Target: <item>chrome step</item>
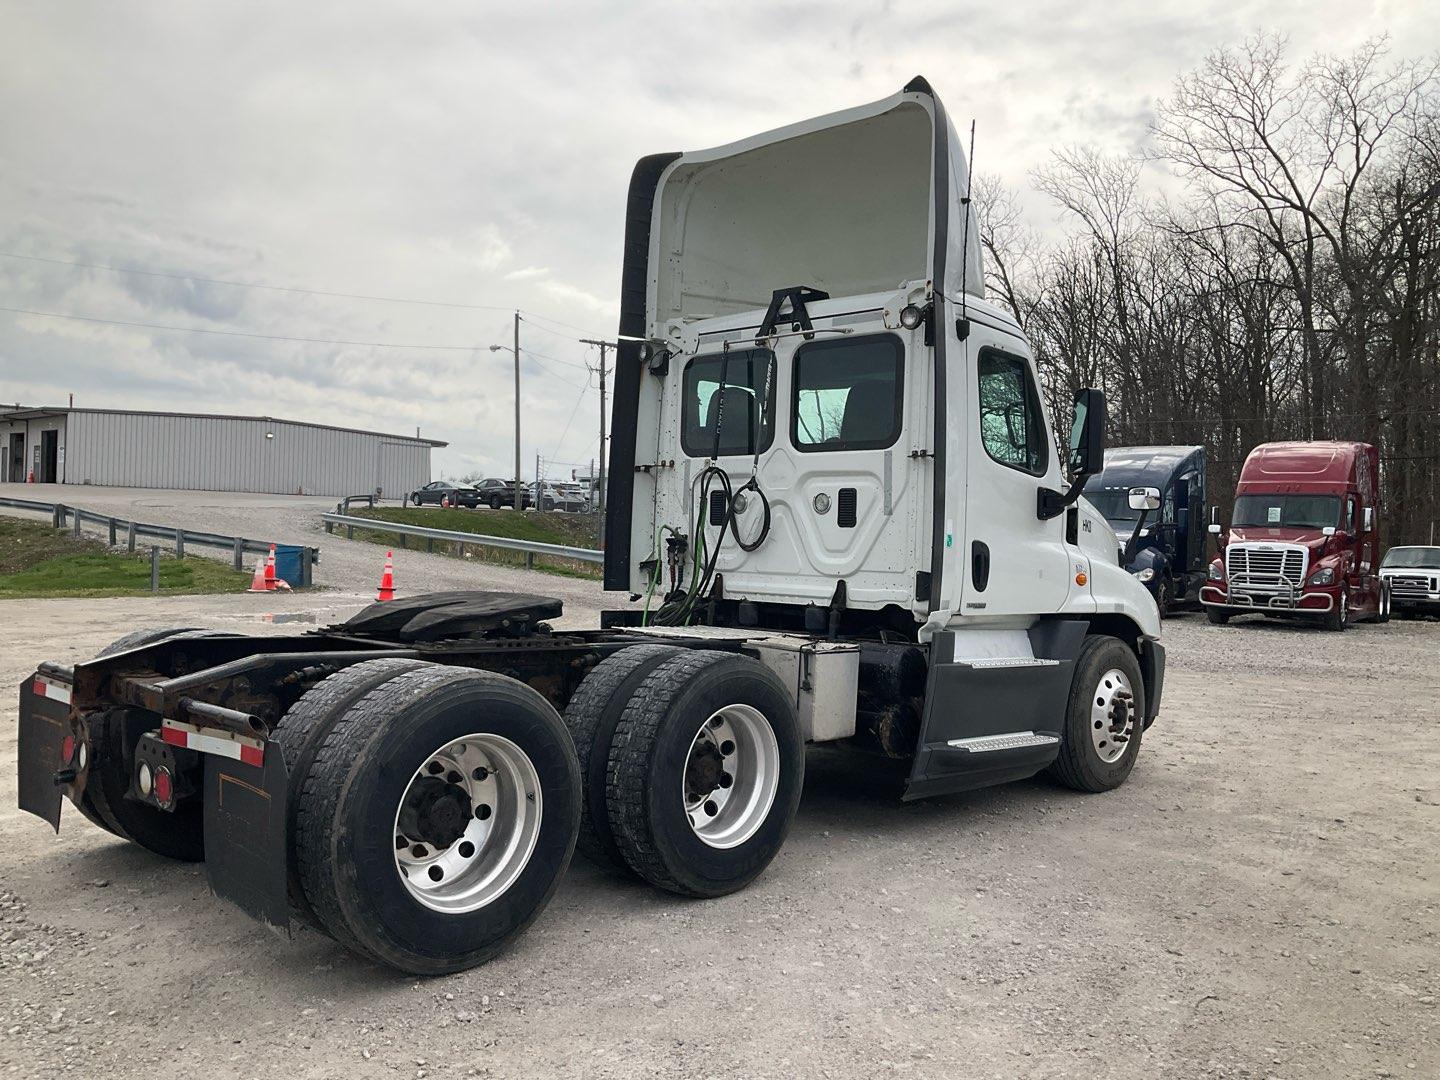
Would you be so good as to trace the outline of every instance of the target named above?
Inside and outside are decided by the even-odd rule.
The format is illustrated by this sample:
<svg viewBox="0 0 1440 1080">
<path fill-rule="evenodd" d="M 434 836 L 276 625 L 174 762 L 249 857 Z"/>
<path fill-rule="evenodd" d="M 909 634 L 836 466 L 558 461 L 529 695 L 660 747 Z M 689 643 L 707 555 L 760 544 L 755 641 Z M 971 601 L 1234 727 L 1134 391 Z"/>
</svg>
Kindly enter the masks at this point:
<svg viewBox="0 0 1440 1080">
<path fill-rule="evenodd" d="M 1060 661 L 1053 659 L 1026 657 L 992 657 L 988 658 L 960 659 L 956 662 L 973 668 L 986 669 L 1040 667 L 1049 667 L 1058 666 Z"/>
<path fill-rule="evenodd" d="M 1038 734 L 1032 731 L 1017 732 L 949 740 L 947 746 L 970 753 L 980 753 L 1056 744 L 1060 741 L 1057 736 L 1046 734 Z"/>
</svg>

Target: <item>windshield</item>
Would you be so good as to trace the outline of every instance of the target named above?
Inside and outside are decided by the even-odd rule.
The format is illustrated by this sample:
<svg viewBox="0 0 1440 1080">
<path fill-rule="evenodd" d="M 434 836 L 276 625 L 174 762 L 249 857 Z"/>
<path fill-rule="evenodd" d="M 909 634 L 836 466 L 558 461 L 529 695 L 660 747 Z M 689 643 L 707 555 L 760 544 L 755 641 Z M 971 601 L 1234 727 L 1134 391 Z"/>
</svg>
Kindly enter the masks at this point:
<svg viewBox="0 0 1440 1080">
<path fill-rule="evenodd" d="M 1339 526 L 1340 500 L 1337 496 L 1287 494 L 1283 495 L 1245 495 L 1236 500 L 1232 524 L 1239 526 L 1264 526 L 1282 528 L 1318 529 Z"/>
<path fill-rule="evenodd" d="M 1393 548 L 1383 557 L 1382 568 L 1413 568 L 1440 569 L 1440 547 L 1404 547 Z"/>
<path fill-rule="evenodd" d="M 1141 513 L 1128 507 L 1128 488 L 1105 491 L 1085 492 L 1085 497 L 1108 522 L 1137 522 Z"/>
</svg>

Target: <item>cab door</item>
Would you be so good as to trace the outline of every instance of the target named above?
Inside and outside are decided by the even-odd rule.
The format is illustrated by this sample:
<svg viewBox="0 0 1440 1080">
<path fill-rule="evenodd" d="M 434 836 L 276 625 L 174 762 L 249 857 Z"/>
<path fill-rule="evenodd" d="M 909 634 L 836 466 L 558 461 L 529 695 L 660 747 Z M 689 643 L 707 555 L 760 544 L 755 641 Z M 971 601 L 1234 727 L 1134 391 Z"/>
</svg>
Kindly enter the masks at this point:
<svg viewBox="0 0 1440 1080">
<path fill-rule="evenodd" d="M 1064 489 L 1054 441 L 1044 416 L 1030 354 L 1019 339 L 999 335 L 976 323 L 968 343 L 967 402 L 973 419 L 967 451 L 966 546 L 960 558 L 964 583 L 962 614 L 970 616 L 1046 613 L 1061 609 L 1088 563 L 1078 549 L 1067 543 L 1065 532 L 1066 513 L 1042 520 L 1036 512 L 1039 488 Z"/>
</svg>

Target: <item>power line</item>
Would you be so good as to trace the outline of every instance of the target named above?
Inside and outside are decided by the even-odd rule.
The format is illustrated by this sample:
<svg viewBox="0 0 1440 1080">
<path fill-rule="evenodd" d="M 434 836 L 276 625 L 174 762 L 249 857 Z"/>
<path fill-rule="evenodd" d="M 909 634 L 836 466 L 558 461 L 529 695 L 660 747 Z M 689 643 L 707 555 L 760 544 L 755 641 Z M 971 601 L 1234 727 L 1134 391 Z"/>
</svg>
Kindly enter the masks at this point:
<svg viewBox="0 0 1440 1080">
<path fill-rule="evenodd" d="M 0 252 L 0 256 L 13 259 L 45 263 L 80 269 L 91 269 L 115 273 L 130 274 L 242 288 L 339 298 L 475 310 L 512 312 L 513 306 L 483 305 L 367 294 L 358 294 L 336 291 L 209 278 L 199 275 L 151 270 L 133 267 L 123 267 L 6 252 Z"/>
<path fill-rule="evenodd" d="M 0 311 L 33 316 L 183 333 L 194 333 L 277 341 L 397 349 L 451 351 L 474 351 L 484 347 L 476 344 L 462 345 L 419 344 L 312 338 L 218 329 L 167 325 L 114 319 L 0 306 Z"/>
<path fill-rule="evenodd" d="M 151 270 L 135 267 L 125 267 L 0 251 L 0 257 L 67 267 L 195 282 L 222 286 L 327 297 L 481 311 L 514 312 L 515 306 L 487 305 L 328 290 L 211 278 L 194 274 Z M 521 314 L 537 322 L 537 328 L 557 336 L 574 340 L 579 340 L 538 323 L 546 322 L 585 334 L 590 332 L 550 317 L 522 310 Z"/>
</svg>

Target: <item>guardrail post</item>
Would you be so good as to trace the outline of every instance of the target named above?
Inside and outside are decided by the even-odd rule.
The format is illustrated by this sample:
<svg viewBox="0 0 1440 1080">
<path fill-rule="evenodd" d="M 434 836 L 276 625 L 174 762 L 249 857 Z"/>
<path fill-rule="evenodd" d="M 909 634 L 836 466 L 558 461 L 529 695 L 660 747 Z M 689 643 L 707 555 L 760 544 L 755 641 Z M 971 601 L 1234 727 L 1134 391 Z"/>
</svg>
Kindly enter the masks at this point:
<svg viewBox="0 0 1440 1080">
<path fill-rule="evenodd" d="M 56 503 L 52 508 L 52 528 L 57 529 L 62 529 L 65 523 L 64 510 L 63 504 Z"/>
<path fill-rule="evenodd" d="M 185 556 L 185 542 L 183 529 L 177 528 L 175 531 L 175 537 L 176 559 L 181 561 Z"/>
<path fill-rule="evenodd" d="M 535 567 L 535 556 L 533 552 L 527 552 L 525 554 L 525 565 L 527 570 L 533 570 Z"/>
<path fill-rule="evenodd" d="M 329 534 L 333 534 L 334 524 L 328 521 L 327 521 L 323 524 L 328 535 Z M 337 508 L 337 513 L 339 512 Z"/>
<path fill-rule="evenodd" d="M 127 549 L 129 554 L 134 554 L 136 550 L 136 539 L 137 535 L 136 524 L 133 520 L 127 522 Z"/>
<path fill-rule="evenodd" d="M 352 540 L 354 539 L 354 527 L 346 525 L 346 533 L 347 539 Z"/>
<path fill-rule="evenodd" d="M 151 546 L 150 566 L 151 592 L 158 592 L 160 585 L 160 571 L 159 567 L 160 557 L 160 551 L 158 546 Z"/>
<path fill-rule="evenodd" d="M 81 531 L 82 521 L 81 511 L 78 508 L 74 510 L 73 533 L 74 537 L 78 538 L 82 535 Z"/>
<path fill-rule="evenodd" d="M 117 520 L 113 516 L 108 519 L 108 543 L 111 548 L 115 547 L 117 543 Z"/>
<path fill-rule="evenodd" d="M 235 537 L 233 543 L 233 566 L 236 571 L 242 571 L 244 568 L 243 564 L 244 552 L 244 540 L 239 537 Z"/>
<path fill-rule="evenodd" d="M 434 542 L 433 538 L 426 538 L 426 549 L 428 553 L 434 553 Z"/>
</svg>

